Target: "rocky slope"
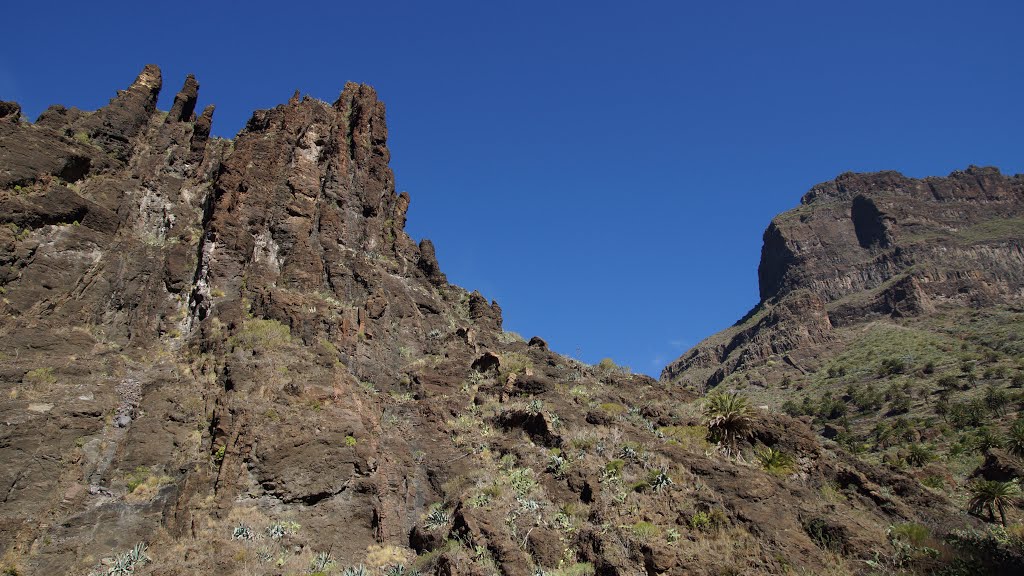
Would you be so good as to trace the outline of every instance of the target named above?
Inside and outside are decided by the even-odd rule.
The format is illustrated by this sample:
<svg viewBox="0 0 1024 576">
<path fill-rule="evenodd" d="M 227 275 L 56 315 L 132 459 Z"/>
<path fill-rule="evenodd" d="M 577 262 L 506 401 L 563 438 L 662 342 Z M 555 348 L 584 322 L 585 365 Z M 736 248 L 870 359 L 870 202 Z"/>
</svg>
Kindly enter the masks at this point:
<svg viewBox="0 0 1024 576">
<path fill-rule="evenodd" d="M 734 326 L 703 341 L 664 369 L 661 381 L 698 391 L 729 390 L 798 418 L 821 434 L 826 445 L 840 446 L 864 462 L 899 469 L 920 484 L 969 510 L 982 480 L 1019 483 L 1024 477 L 1024 270 L 1024 175 L 1006 176 L 993 168 L 972 167 L 944 178 L 909 179 L 893 172 L 842 175 L 834 181 L 816 186 L 803 197 L 800 207 L 775 218 L 765 233 L 759 273 L 761 301 Z M 1010 506 L 1007 530 L 974 545 L 993 557 L 1008 553 L 1017 567 L 1024 564 L 1024 527 L 1021 515 Z M 995 569 L 974 565 L 954 573 L 986 573 Z"/>
<path fill-rule="evenodd" d="M 196 115 L 199 83 L 188 77 L 168 113 L 156 110 L 161 71 L 148 65 L 131 86 L 94 113 L 54 106 L 30 124 L 15 103 L 0 104 L 0 356 L 0 418 L 0 554 L 8 574 L 115 574 L 128 563 L 140 574 L 338 574 L 355 565 L 397 574 L 398 566 L 432 574 L 580 574 L 863 573 L 871 566 L 896 566 L 903 554 L 887 530 L 891 525 L 924 524 L 943 531 L 977 524 L 952 502 L 890 467 L 861 462 L 784 414 L 756 411 L 736 459 L 714 448 L 693 393 L 609 366 L 590 367 L 550 352 L 540 337 L 527 342 L 502 331 L 499 305 L 446 282 L 429 241 L 415 243 L 403 230 L 410 196 L 395 191 L 382 104 L 370 87 L 348 83 L 334 104 L 296 96 L 286 104 L 256 113 L 233 141 L 210 138 L 213 106 Z M 787 261 L 804 256 L 803 247 L 782 242 L 766 257 L 767 295 L 782 302 L 804 278 Z M 766 468 L 751 462 L 754 445 L 784 453 L 790 461 Z M 993 298 L 1011 298 L 1004 273 L 986 268 Z M 1003 246 L 962 248 L 978 261 L 1002 261 Z M 985 173 L 1001 192 L 1019 194 L 1019 182 Z M 871 240 L 863 250 L 881 257 L 892 246 Z M 821 280 L 822 290 L 839 300 L 840 288 Z M 872 256 L 865 269 L 895 269 Z M 821 190 L 839 205 L 848 192 Z M 823 308 L 824 296 L 807 293 L 806 301 Z M 898 238 L 890 227 L 870 238 Z M 1008 201 L 993 197 L 990 208 L 998 211 Z M 124 554 L 141 543 L 148 547 L 134 556 Z"/>
</svg>

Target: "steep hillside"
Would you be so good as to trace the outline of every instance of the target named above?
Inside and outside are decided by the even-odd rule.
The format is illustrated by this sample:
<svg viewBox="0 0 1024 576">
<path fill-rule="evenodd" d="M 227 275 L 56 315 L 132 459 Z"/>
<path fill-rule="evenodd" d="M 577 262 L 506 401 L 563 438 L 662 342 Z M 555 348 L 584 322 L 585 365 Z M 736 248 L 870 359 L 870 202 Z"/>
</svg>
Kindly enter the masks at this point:
<svg viewBox="0 0 1024 576">
<path fill-rule="evenodd" d="M 798 418 L 864 461 L 900 469 L 934 492 L 944 494 L 967 510 L 981 480 L 1018 482 L 1024 474 L 1024 278 L 1024 175 L 1004 176 L 997 169 L 972 167 L 944 178 L 909 179 L 896 173 L 846 174 L 807 192 L 798 208 L 775 218 L 765 233 L 759 273 L 761 302 L 734 326 L 699 343 L 663 370 L 662 381 L 697 390 L 730 390 Z M 1008 513 L 1018 555 L 1023 549 L 1021 515 L 1011 508 Z"/>
<path fill-rule="evenodd" d="M 499 305 L 446 282 L 429 241 L 415 243 L 403 230 L 410 197 L 395 191 L 382 104 L 368 86 L 348 84 L 333 104 L 295 95 L 287 104 L 257 112 L 233 141 L 210 138 L 213 106 L 196 115 L 199 83 L 189 76 L 168 113 L 156 110 L 161 71 L 148 65 L 130 87 L 94 113 L 54 106 L 30 124 L 15 103 L 0 103 L 0 387 L 0 488 L 0 553 L 6 574 L 358 574 L 509 574 L 857 574 L 909 565 L 946 566 L 961 556 L 955 546 L 903 536 L 926 528 L 938 538 L 953 530 L 981 525 L 953 502 L 890 467 L 860 461 L 790 416 L 737 406 L 727 429 L 685 388 L 628 373 L 612 365 L 587 366 L 549 351 L 543 340 L 503 332 Z M 772 286 L 774 297 L 799 278 L 783 270 Z M 1012 565 L 996 558 L 992 570 Z"/>
</svg>

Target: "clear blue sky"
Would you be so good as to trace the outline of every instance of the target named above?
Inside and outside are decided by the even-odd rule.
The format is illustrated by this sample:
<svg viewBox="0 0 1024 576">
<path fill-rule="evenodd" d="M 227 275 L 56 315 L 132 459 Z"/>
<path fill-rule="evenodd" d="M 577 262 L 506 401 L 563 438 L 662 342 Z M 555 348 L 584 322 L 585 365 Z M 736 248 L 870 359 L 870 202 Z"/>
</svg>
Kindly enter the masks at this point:
<svg viewBox="0 0 1024 576">
<path fill-rule="evenodd" d="M 50 103 L 96 109 L 130 82 L 146 62 L 160 64 L 166 81 L 161 104 L 165 110 L 187 72 L 197 74 L 201 104 L 216 103 L 214 134 L 231 138 L 254 110 L 285 102 L 295 89 L 332 102 L 348 79 L 372 84 L 386 103 L 397 186 L 412 195 L 408 229 L 413 238 L 433 238 L 442 268 L 451 281 L 497 299 L 505 311 L 506 329 L 547 338 L 554 349 L 592 363 L 604 357 L 652 374 L 698 340 L 733 323 L 757 301 L 756 271 L 763 229 L 775 214 L 795 206 L 806 188 L 844 172 L 895 169 L 912 176 L 943 175 L 971 164 L 995 165 L 1008 173 L 1024 172 L 1024 2 L 827 2 L 532 2 L 346 2 L 16 2 L 3 7 L 5 48 L 0 54 L 0 99 L 17 99 L 32 119 Z"/>
</svg>

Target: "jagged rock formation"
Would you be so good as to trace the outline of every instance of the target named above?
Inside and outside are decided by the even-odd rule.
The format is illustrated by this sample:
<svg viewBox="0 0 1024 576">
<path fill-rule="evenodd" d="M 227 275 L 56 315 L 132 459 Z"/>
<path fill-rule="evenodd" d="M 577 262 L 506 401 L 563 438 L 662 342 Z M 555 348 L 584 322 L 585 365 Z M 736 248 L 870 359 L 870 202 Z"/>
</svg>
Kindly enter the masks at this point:
<svg viewBox="0 0 1024 576">
<path fill-rule="evenodd" d="M 719 455 L 709 445 L 690 392 L 606 367 L 589 367 L 550 352 L 540 337 L 525 342 L 501 331 L 501 307 L 447 282 L 428 239 L 417 244 L 403 231 L 410 196 L 395 192 L 382 105 L 370 87 L 349 83 L 334 104 L 297 96 L 272 110 L 258 111 L 233 141 L 210 138 L 213 107 L 195 115 L 200 85 L 189 76 L 166 115 L 156 109 L 161 73 L 148 65 L 132 85 L 95 113 L 52 106 L 34 124 L 21 120 L 17 104 L 0 104 L 0 353 L 1 357 L 0 548 L 5 568 L 26 574 L 86 574 L 100 570 L 102 559 L 147 541 L 151 575 L 309 573 L 318 553 L 328 552 L 337 565 L 405 563 L 434 574 L 531 574 L 538 569 L 603 574 L 820 572 L 821 568 L 892 552 L 884 528 L 897 521 L 920 521 L 949 528 L 969 523 L 947 501 L 890 469 L 866 464 L 820 443 L 802 423 L 780 415 L 754 414 L 751 440 L 795 456 L 794 468 L 780 475 Z M 784 297 L 801 277 L 770 253 L 764 271 L 779 323 L 805 324 L 798 311 L 832 302 L 821 295 Z M 901 237 L 881 217 L 896 210 L 876 199 L 852 229 L 878 257 Z M 781 225 L 785 260 L 804 256 Z"/>
<path fill-rule="evenodd" d="M 1024 175 L 1004 176 L 997 169 L 972 167 L 944 178 L 912 179 L 895 172 L 844 175 L 814 187 L 802 198 L 800 207 L 776 217 L 766 231 L 758 273 L 761 301 L 747 316 L 731 328 L 705 340 L 665 368 L 661 379 L 704 387 L 714 387 L 734 371 L 759 366 L 772 359 L 781 360 L 799 371 L 814 367 L 812 357 L 834 340 L 834 329 L 883 317 L 904 317 L 930 313 L 938 306 L 978 307 L 1000 303 L 1024 303 Z"/>
</svg>

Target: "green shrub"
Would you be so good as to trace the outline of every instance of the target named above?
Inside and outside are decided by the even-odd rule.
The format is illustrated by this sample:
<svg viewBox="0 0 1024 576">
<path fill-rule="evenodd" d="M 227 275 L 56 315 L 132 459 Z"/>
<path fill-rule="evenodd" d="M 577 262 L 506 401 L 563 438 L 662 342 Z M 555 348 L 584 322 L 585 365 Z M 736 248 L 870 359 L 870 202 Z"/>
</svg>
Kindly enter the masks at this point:
<svg viewBox="0 0 1024 576">
<path fill-rule="evenodd" d="M 781 410 L 786 414 L 793 417 L 797 417 L 802 415 L 803 413 L 799 405 L 791 399 L 787 399 L 781 406 Z"/>
<path fill-rule="evenodd" d="M 547 576 L 594 576 L 595 572 L 595 569 L 591 563 L 584 562 L 582 563 L 576 563 L 551 571 L 538 571 L 538 575 Z"/>
<path fill-rule="evenodd" d="M 135 470 L 126 475 L 126 480 L 128 492 L 132 492 L 146 481 L 151 474 L 151 470 L 147 467 L 143 466 L 138 466 Z"/>
<path fill-rule="evenodd" d="M 627 408 L 623 404 L 614 403 L 608 402 L 610 403 L 603 403 L 599 405 L 599 409 L 603 412 L 611 416 L 619 416 L 627 412 Z"/>
<path fill-rule="evenodd" d="M 56 383 L 56 378 L 53 369 L 49 367 L 43 367 L 34 369 L 26 373 L 22 379 L 24 383 L 36 385 L 51 385 Z"/>
<path fill-rule="evenodd" d="M 834 420 L 845 416 L 847 412 L 847 406 L 841 399 L 835 398 L 827 391 L 819 401 L 819 405 L 817 411 L 817 415 L 821 418 L 827 420 Z"/>
<path fill-rule="evenodd" d="M 516 352 L 509 352 L 501 355 L 499 367 L 499 376 L 501 380 L 505 380 L 512 375 L 519 375 L 525 373 L 533 368 L 533 364 L 529 357 L 523 354 Z"/>
<path fill-rule="evenodd" d="M 648 542 L 661 535 L 661 531 L 659 527 L 649 522 L 644 521 L 640 521 L 630 526 L 630 532 L 641 541 Z"/>
<path fill-rule="evenodd" d="M 775 474 L 786 474 L 790 472 L 794 462 L 792 457 L 777 449 L 768 446 L 755 450 L 755 455 L 757 459 L 766 471 Z"/>
<path fill-rule="evenodd" d="M 842 552 L 846 546 L 841 533 L 838 531 L 823 518 L 814 518 L 802 523 L 805 531 L 812 541 L 822 549 L 837 552 Z"/>
<path fill-rule="evenodd" d="M 623 459 L 614 459 L 605 464 L 602 474 L 602 480 L 609 480 L 620 478 L 625 462 Z"/>
<path fill-rule="evenodd" d="M 977 402 L 964 402 L 960 403 L 950 403 L 946 413 L 946 418 L 949 423 L 958 428 L 971 427 L 975 427 L 979 426 L 984 422 L 986 409 Z"/>
<path fill-rule="evenodd" d="M 994 385 L 990 384 L 985 388 L 984 402 L 987 409 L 993 414 L 997 416 L 1002 416 L 1005 412 L 1010 401 L 1009 394 L 1004 390 L 996 388 Z"/>
<path fill-rule="evenodd" d="M 537 484 L 532 469 L 528 468 L 514 468 L 508 472 L 507 480 L 509 485 L 518 496 L 523 497 L 527 496 L 530 492 Z"/>
<path fill-rule="evenodd" d="M 890 405 L 889 414 L 905 414 L 909 412 L 911 405 L 911 398 L 906 394 L 902 392 L 899 392 L 893 396 Z"/>
<path fill-rule="evenodd" d="M 854 388 L 852 386 L 847 389 L 847 392 L 855 406 L 862 412 L 877 412 L 884 405 L 884 400 L 882 392 L 875 387 L 871 382 L 866 385 Z"/>
<path fill-rule="evenodd" d="M 1015 388 L 1020 388 L 1024 387 L 1024 372 L 1019 372 L 1013 376 L 1011 380 L 1011 386 Z"/>
<path fill-rule="evenodd" d="M 708 430 L 705 426 L 696 425 L 692 426 L 666 426 L 658 429 L 664 439 L 670 443 L 676 443 L 684 447 L 696 447 L 702 449 L 707 448 L 708 444 L 707 442 Z"/>
<path fill-rule="evenodd" d="M 1010 428 L 1008 432 L 1005 445 L 1007 450 L 1011 453 L 1019 457 L 1024 457 L 1024 417 L 1019 417 Z"/>
<path fill-rule="evenodd" d="M 883 359 L 878 371 L 879 376 L 884 376 L 900 374 L 904 373 L 906 366 L 904 360 L 900 358 L 891 357 Z"/>
<path fill-rule="evenodd" d="M 984 425 L 975 432 L 975 445 L 978 451 L 983 453 L 993 448 L 998 448 L 1002 447 L 1002 438 L 997 435 L 992 429 Z"/>
<path fill-rule="evenodd" d="M 270 349 L 274 349 L 291 342 L 291 335 L 289 327 L 275 320 L 255 318 L 251 318 L 244 321 L 242 325 L 228 340 L 228 344 L 232 349 L 239 348 L 247 349 L 256 352 L 260 352 Z"/>
<path fill-rule="evenodd" d="M 910 447 L 906 460 L 911 466 L 920 467 L 935 459 L 934 451 L 929 445 L 918 443 L 913 443 Z"/>
<path fill-rule="evenodd" d="M 702 531 L 708 529 L 711 523 L 711 517 L 709 513 L 705 511 L 696 511 L 690 518 L 688 522 L 691 528 Z"/>
<path fill-rule="evenodd" d="M 931 536 L 930 530 L 925 525 L 911 522 L 893 525 L 889 530 L 890 536 L 903 541 L 916 547 L 923 546 Z"/>
</svg>

